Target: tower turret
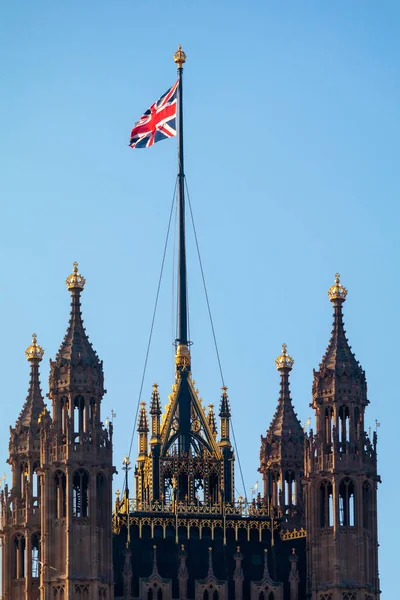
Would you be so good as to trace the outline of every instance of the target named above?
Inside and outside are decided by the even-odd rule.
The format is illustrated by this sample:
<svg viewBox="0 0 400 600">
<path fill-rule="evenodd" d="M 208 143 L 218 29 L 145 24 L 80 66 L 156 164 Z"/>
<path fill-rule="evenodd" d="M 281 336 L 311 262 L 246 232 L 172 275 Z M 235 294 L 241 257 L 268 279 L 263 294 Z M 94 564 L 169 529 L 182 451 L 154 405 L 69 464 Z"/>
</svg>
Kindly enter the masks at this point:
<svg viewBox="0 0 400 600">
<path fill-rule="evenodd" d="M 40 516 L 41 495 L 40 490 L 40 443 L 39 420 L 45 406 L 40 386 L 39 368 L 44 352 L 37 342 L 37 336 L 33 333 L 31 345 L 26 349 L 26 357 L 30 365 L 30 383 L 26 400 L 14 428 L 10 428 L 9 456 L 8 461 L 12 470 L 12 486 L 10 492 L 2 496 L 3 505 L 2 510 L 3 520 L 2 524 L 3 550 L 2 554 L 3 566 L 3 595 L 10 600 L 35 600 L 39 598 L 40 544 L 41 531 Z"/>
<path fill-rule="evenodd" d="M 342 309 L 348 292 L 340 282 L 340 276 L 336 274 L 334 286 L 329 287 L 328 296 L 334 307 L 333 328 L 329 344 L 318 370 L 314 374 L 311 405 L 316 412 L 316 434 L 311 433 L 306 442 L 305 463 L 306 525 L 308 541 L 307 569 L 310 598 L 317 600 L 321 589 L 334 600 L 353 597 L 353 590 L 358 589 L 361 596 L 375 600 L 379 598 L 377 523 L 377 485 L 380 479 L 377 473 L 376 450 L 376 436 L 372 444 L 365 431 L 364 414 L 368 402 L 365 373 L 353 353 L 346 337 Z"/>
<path fill-rule="evenodd" d="M 304 433 L 299 420 L 294 410 L 290 394 L 290 386 L 289 377 L 295 361 L 287 354 L 287 345 L 283 344 L 281 353 L 275 361 L 276 367 L 280 374 L 280 393 L 277 407 L 269 428 L 265 437 L 261 436 L 260 465 L 259 471 L 262 473 L 264 485 L 264 499 L 269 506 L 276 515 L 302 518 L 303 511 L 301 483 L 304 466 Z"/>
<path fill-rule="evenodd" d="M 43 565 L 41 583 L 43 591 L 42 600 L 58 597 L 72 598 L 81 596 L 111 598 L 113 586 L 113 571 L 111 551 L 111 523 L 109 516 L 112 511 L 112 422 L 106 428 L 101 421 L 101 402 L 105 391 L 104 386 L 103 365 L 89 340 L 83 325 L 81 309 L 81 295 L 86 282 L 78 270 L 78 264 L 74 263 L 73 273 L 66 279 L 66 285 L 71 294 L 71 310 L 68 329 L 54 361 L 50 361 L 49 396 L 52 402 L 52 427 L 42 427 L 42 491 Z"/>
</svg>

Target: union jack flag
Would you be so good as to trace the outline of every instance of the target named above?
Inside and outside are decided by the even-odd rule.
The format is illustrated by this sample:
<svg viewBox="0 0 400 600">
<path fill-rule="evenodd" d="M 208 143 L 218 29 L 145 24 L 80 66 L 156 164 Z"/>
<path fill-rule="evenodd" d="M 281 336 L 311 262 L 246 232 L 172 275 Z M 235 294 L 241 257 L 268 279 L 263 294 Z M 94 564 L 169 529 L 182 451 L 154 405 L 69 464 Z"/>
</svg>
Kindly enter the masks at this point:
<svg viewBox="0 0 400 600">
<path fill-rule="evenodd" d="M 159 100 L 153 103 L 134 126 L 131 133 L 129 145 L 133 148 L 143 148 L 152 146 L 155 143 L 162 140 L 176 135 L 176 116 L 178 80 Z"/>
</svg>

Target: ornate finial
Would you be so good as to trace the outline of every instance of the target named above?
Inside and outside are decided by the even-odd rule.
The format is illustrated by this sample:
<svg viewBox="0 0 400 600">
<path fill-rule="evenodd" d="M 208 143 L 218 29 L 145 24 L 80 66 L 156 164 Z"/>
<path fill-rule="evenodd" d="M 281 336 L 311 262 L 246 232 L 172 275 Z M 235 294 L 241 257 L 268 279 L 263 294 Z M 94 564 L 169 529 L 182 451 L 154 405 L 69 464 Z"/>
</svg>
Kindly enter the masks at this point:
<svg viewBox="0 0 400 600">
<path fill-rule="evenodd" d="M 331 302 L 338 300 L 345 302 L 348 291 L 345 287 L 341 285 L 340 280 L 340 274 L 336 272 L 335 279 L 335 284 L 329 288 L 328 292 L 328 296 Z"/>
<path fill-rule="evenodd" d="M 178 67 L 178 68 L 182 68 L 183 65 L 186 61 L 186 55 L 182 49 L 181 45 L 179 43 L 178 48 L 174 55 L 174 60 Z"/>
<path fill-rule="evenodd" d="M 73 264 L 73 273 L 66 278 L 66 283 L 68 290 L 78 289 L 79 290 L 83 290 L 86 282 L 85 278 L 79 273 L 78 268 L 78 263 L 75 261 Z"/>
<path fill-rule="evenodd" d="M 178 344 L 175 357 L 176 366 L 179 367 L 185 368 L 190 366 L 190 350 L 188 345 L 184 344 Z"/>
<path fill-rule="evenodd" d="M 279 370 L 284 368 L 288 369 L 292 369 L 294 362 L 293 358 L 288 355 L 287 350 L 287 346 L 284 342 L 284 344 L 282 344 L 282 354 L 275 359 L 276 368 Z"/>
<path fill-rule="evenodd" d="M 33 333 L 32 338 L 32 344 L 26 349 L 25 353 L 28 361 L 32 360 L 36 360 L 41 361 L 43 357 L 44 353 L 44 349 L 37 344 L 37 337 L 36 333 Z"/>
</svg>

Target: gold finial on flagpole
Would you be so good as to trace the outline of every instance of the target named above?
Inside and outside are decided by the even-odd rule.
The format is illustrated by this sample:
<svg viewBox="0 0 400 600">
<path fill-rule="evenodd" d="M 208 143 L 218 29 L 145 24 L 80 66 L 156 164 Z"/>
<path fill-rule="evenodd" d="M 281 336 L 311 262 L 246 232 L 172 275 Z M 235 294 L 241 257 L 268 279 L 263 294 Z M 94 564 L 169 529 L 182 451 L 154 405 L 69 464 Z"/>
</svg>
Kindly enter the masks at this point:
<svg viewBox="0 0 400 600">
<path fill-rule="evenodd" d="M 175 52 L 174 57 L 174 62 L 177 64 L 178 68 L 182 68 L 183 65 L 186 61 L 186 55 L 182 49 L 181 45 L 179 43 L 178 48 L 179 49 Z"/>
</svg>

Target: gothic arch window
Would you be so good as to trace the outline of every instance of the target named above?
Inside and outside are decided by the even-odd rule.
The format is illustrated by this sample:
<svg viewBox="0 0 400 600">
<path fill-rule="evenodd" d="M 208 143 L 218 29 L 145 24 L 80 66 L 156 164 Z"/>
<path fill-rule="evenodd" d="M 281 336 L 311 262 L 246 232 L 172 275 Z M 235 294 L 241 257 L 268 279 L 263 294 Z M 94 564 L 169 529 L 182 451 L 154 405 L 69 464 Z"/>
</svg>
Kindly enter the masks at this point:
<svg viewBox="0 0 400 600">
<path fill-rule="evenodd" d="M 325 440 L 328 445 L 332 443 L 333 439 L 333 429 L 334 423 L 333 412 L 333 408 L 328 406 L 325 410 Z"/>
<path fill-rule="evenodd" d="M 24 498 L 26 497 L 27 488 L 28 474 L 28 466 L 27 462 L 22 462 L 20 465 L 20 485 L 21 497 Z"/>
<path fill-rule="evenodd" d="M 296 503 L 295 484 L 295 477 L 293 472 L 290 470 L 285 472 L 284 478 L 285 482 L 285 504 L 289 506 Z"/>
<path fill-rule="evenodd" d="M 33 578 L 39 578 L 40 574 L 40 534 L 37 532 L 32 535 L 31 542 L 32 551 L 31 554 L 31 570 Z"/>
<path fill-rule="evenodd" d="M 349 408 L 346 406 L 341 406 L 339 410 L 339 421 L 338 425 L 339 433 L 339 442 L 343 444 L 349 440 Z"/>
<path fill-rule="evenodd" d="M 55 494 L 55 509 L 56 518 L 64 518 L 66 515 L 66 477 L 65 473 L 60 470 L 57 470 L 54 476 Z"/>
<path fill-rule="evenodd" d="M 53 588 L 53 594 L 56 599 L 57 597 L 57 600 L 64 600 L 64 587 L 62 586 L 57 586 Z"/>
<path fill-rule="evenodd" d="M 89 420 L 93 427 L 95 425 L 97 410 L 96 401 L 94 397 L 91 397 L 89 403 Z"/>
<path fill-rule="evenodd" d="M 368 529 L 370 526 L 370 512 L 372 497 L 370 484 L 366 480 L 363 484 L 362 495 L 363 503 L 362 501 L 363 507 L 363 525 L 364 529 Z"/>
<path fill-rule="evenodd" d="M 60 401 L 61 411 L 61 430 L 64 435 L 65 433 L 66 435 L 67 431 L 68 413 L 69 405 L 68 397 L 64 396 L 62 396 Z"/>
<path fill-rule="evenodd" d="M 40 496 L 40 481 L 38 473 L 38 470 L 40 466 L 40 462 L 35 462 L 32 469 L 32 488 L 33 504 L 34 508 L 39 506 Z"/>
<path fill-rule="evenodd" d="M 89 511 L 89 473 L 82 468 L 74 473 L 72 482 L 73 486 L 73 516 L 80 518 L 88 517 Z"/>
<path fill-rule="evenodd" d="M 17 534 L 14 538 L 13 547 L 14 545 L 13 570 L 13 578 L 16 579 L 25 578 L 25 537 L 21 534 Z"/>
<path fill-rule="evenodd" d="M 356 593 L 354 592 L 347 592 L 342 594 L 342 600 L 357 600 Z"/>
<path fill-rule="evenodd" d="M 355 522 L 355 484 L 350 478 L 346 478 L 340 481 L 339 488 L 339 521 L 341 526 L 354 526 Z"/>
<path fill-rule="evenodd" d="M 319 599 L 320 600 L 332 600 L 332 594 L 330 593 L 325 593 L 327 594 L 322 594 Z"/>
<path fill-rule="evenodd" d="M 89 600 L 89 586 L 86 584 L 79 584 L 75 586 L 75 596 L 76 600 Z"/>
<path fill-rule="evenodd" d="M 74 434 L 80 433 L 79 434 L 85 431 L 85 421 L 84 417 L 85 413 L 85 401 L 83 396 L 80 395 L 75 397 L 73 405 L 74 409 Z"/>
<path fill-rule="evenodd" d="M 333 495 L 332 484 L 327 481 L 322 481 L 319 488 L 320 515 L 320 527 L 329 527 L 333 525 Z"/>
<path fill-rule="evenodd" d="M 360 436 L 361 430 L 360 432 L 361 427 L 360 410 L 358 407 L 355 407 L 354 412 L 354 429 L 357 441 L 359 438 L 360 440 Z"/>
</svg>

